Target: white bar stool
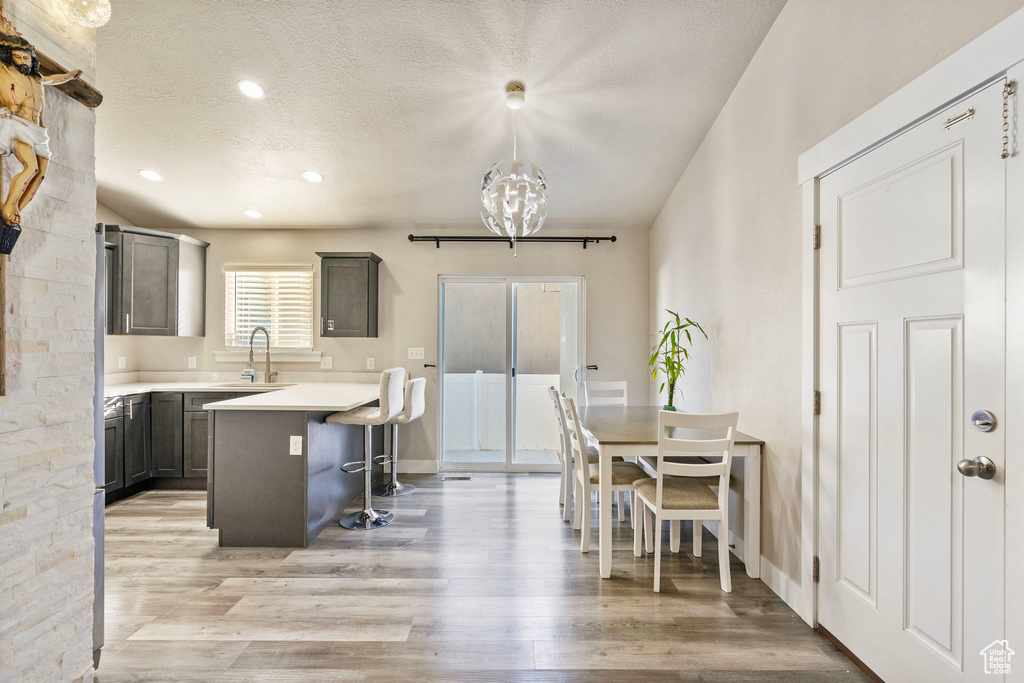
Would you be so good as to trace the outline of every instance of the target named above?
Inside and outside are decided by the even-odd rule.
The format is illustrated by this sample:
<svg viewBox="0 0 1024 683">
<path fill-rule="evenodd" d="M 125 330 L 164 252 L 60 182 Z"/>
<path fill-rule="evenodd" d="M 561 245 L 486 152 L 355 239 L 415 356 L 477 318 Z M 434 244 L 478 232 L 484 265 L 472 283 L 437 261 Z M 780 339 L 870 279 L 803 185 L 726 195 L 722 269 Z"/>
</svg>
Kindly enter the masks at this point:
<svg viewBox="0 0 1024 683">
<path fill-rule="evenodd" d="M 405 368 L 393 368 L 381 372 L 379 407 L 366 406 L 329 415 L 326 419 L 327 424 L 351 424 L 364 426 L 364 461 L 352 461 L 341 466 L 344 472 L 364 472 L 364 509 L 344 516 L 339 520 L 339 525 L 348 529 L 371 529 L 388 525 L 393 519 L 393 513 L 385 510 L 374 511 L 371 504 L 371 490 L 373 457 L 372 452 L 372 427 L 386 424 L 403 410 L 403 390 L 405 375 Z M 385 454 L 379 458 L 382 462 L 391 456 Z"/>
<path fill-rule="evenodd" d="M 372 495 L 382 497 L 390 497 L 406 495 L 412 493 L 416 487 L 410 484 L 400 484 L 397 479 L 398 461 L 398 425 L 407 424 L 421 417 L 425 411 L 425 397 L 426 379 L 421 377 L 409 380 L 405 385 L 404 406 L 402 412 L 390 421 L 391 429 L 391 479 L 388 483 L 372 488 Z"/>
</svg>

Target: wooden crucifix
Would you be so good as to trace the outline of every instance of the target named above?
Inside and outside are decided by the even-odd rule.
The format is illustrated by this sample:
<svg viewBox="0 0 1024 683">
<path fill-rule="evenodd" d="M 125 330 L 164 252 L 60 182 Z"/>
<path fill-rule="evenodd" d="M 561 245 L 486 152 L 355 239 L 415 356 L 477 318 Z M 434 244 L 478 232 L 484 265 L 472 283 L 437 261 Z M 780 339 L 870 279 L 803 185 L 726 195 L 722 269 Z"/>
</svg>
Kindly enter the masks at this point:
<svg viewBox="0 0 1024 683">
<path fill-rule="evenodd" d="M 94 108 L 103 101 L 100 93 L 80 80 L 81 70 L 67 71 L 54 61 L 42 54 L 16 30 L 4 13 L 4 1 L 0 0 L 0 158 L 12 155 L 21 163 L 21 170 L 12 176 L 0 208 L 0 396 L 6 396 L 6 369 L 7 305 L 6 298 L 7 264 L 21 231 L 21 213 L 35 196 L 45 177 L 50 155 L 48 134 L 43 124 L 44 85 L 56 86 L 85 105 Z"/>
</svg>

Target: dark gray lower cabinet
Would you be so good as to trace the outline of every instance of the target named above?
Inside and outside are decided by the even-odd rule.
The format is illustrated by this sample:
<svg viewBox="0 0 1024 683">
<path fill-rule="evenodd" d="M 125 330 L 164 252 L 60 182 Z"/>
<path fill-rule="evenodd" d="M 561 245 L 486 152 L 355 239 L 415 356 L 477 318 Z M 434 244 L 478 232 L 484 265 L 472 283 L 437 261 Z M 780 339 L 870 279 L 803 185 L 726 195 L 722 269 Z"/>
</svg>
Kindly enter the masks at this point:
<svg viewBox="0 0 1024 683">
<path fill-rule="evenodd" d="M 205 411 L 185 412 L 184 423 L 184 477 L 206 477 L 208 473 L 208 460 L 209 412 Z"/>
<path fill-rule="evenodd" d="M 104 487 L 107 492 L 111 492 L 121 488 L 125 485 L 124 476 L 124 418 L 116 417 L 104 420 L 105 452 L 105 476 Z"/>
<path fill-rule="evenodd" d="M 182 477 L 184 468 L 182 435 L 183 425 L 183 395 L 179 393 L 156 392 L 151 395 L 151 410 L 152 428 L 151 439 L 152 461 L 152 477 Z"/>
<path fill-rule="evenodd" d="M 124 464 L 125 486 L 136 484 L 151 477 L 152 464 L 151 447 L 150 396 L 146 394 L 137 394 L 124 397 Z"/>
<path fill-rule="evenodd" d="M 209 466 L 209 438 L 210 413 L 202 408 L 204 404 L 235 398 L 253 392 L 186 392 L 155 392 L 126 396 L 121 399 L 111 399 L 110 411 L 105 411 L 105 488 L 108 493 L 154 478 L 207 478 Z"/>
</svg>

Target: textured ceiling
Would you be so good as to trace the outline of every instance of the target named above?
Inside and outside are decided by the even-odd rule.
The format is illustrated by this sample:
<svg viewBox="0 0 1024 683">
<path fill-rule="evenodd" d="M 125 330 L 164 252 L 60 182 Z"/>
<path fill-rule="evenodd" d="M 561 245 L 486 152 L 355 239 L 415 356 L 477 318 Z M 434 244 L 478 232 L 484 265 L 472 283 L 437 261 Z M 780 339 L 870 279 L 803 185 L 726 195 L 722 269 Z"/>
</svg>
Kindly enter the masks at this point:
<svg viewBox="0 0 1024 683">
<path fill-rule="evenodd" d="M 153 227 L 399 226 L 414 229 L 447 226 L 479 226 L 479 182 L 489 164 L 510 155 L 512 114 L 503 103 L 504 84 L 515 78 L 527 84 L 527 104 L 519 113 L 519 155 L 540 165 L 549 179 L 549 226 L 611 228 L 649 227 L 783 5 L 783 0 L 508 0 L 504 2 L 437 0 L 123 0 L 115 2 L 112 21 L 98 32 L 98 84 L 106 99 L 98 111 L 97 170 L 100 202 L 135 223 Z M 244 77 L 261 83 L 268 93 L 263 101 L 241 97 L 235 83 Z M 306 168 L 321 172 L 327 179 L 317 186 L 300 179 Z M 157 170 L 166 180 L 155 184 L 137 176 L 140 168 Z M 257 221 L 242 216 L 243 208 L 257 208 L 265 217 Z"/>
</svg>

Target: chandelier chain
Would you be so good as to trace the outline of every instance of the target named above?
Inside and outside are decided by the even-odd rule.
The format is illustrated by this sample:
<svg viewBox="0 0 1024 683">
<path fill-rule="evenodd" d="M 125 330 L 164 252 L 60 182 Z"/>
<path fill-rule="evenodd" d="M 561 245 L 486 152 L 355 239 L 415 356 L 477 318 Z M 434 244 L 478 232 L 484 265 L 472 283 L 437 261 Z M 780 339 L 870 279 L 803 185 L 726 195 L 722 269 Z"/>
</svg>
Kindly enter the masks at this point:
<svg viewBox="0 0 1024 683">
<path fill-rule="evenodd" d="M 517 111 L 513 109 L 513 152 L 512 156 L 514 161 L 517 157 Z"/>
<path fill-rule="evenodd" d="M 1002 151 L 1001 158 L 1006 159 L 1011 156 L 1009 148 L 1009 101 L 1011 97 L 1015 92 L 1016 80 L 1010 79 L 1004 85 L 1003 91 L 1002 126 Z"/>
</svg>

